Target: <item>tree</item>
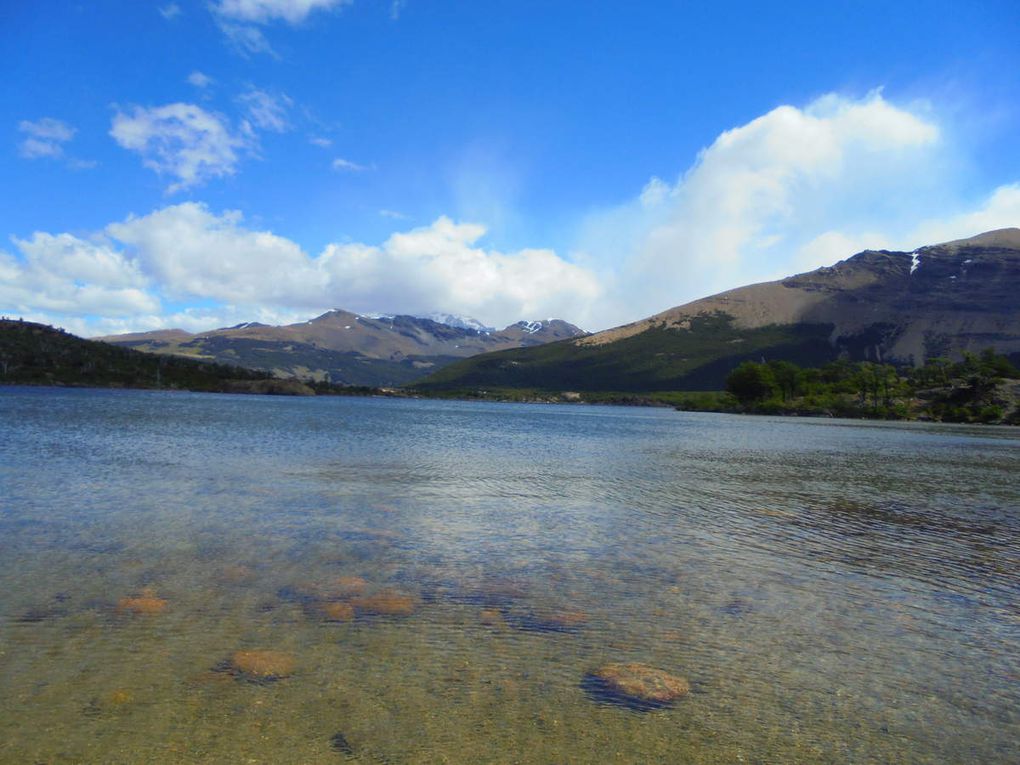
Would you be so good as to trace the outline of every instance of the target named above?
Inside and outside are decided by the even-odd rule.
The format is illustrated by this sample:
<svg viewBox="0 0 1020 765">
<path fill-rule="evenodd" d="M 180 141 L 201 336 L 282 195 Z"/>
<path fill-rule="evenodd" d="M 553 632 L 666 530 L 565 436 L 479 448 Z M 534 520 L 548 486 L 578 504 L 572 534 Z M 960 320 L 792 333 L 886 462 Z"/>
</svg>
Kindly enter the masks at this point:
<svg viewBox="0 0 1020 765">
<path fill-rule="evenodd" d="M 734 396 L 742 405 L 747 406 L 763 401 L 775 395 L 777 388 L 775 378 L 771 369 L 766 365 L 748 361 L 741 363 L 726 379 L 726 390 Z"/>
<path fill-rule="evenodd" d="M 781 393 L 784 403 L 795 397 L 800 393 L 802 381 L 802 370 L 796 365 L 790 362 L 778 360 L 768 362 L 768 368 L 772 373 L 774 381 Z"/>
</svg>

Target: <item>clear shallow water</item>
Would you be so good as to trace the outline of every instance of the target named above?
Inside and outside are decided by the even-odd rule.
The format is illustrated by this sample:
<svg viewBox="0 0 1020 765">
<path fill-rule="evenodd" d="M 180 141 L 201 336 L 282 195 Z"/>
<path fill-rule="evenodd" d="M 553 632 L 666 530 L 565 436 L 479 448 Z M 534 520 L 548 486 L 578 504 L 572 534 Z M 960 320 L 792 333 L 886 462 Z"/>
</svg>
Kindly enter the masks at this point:
<svg viewBox="0 0 1020 765">
<path fill-rule="evenodd" d="M 0 388 L 0 762 L 512 763 L 936 763 L 1014 763 L 1020 731 L 1020 431 L 1005 429 L 697 415 L 663 410 L 358 399 L 294 399 L 143 392 Z M 693 691 L 670 708 L 644 712 L 602 701 L 585 689 L 585 674 L 607 662 L 643 662 L 689 679 Z M 328 621 L 324 604 L 358 602 L 353 592 L 336 594 L 338 576 L 364 579 L 364 594 L 395 590 L 413 599 L 413 614 Z M 235 650 L 272 649 L 293 657 L 294 673 L 274 682 L 251 682 L 223 669 Z M 132 614 L 122 600 L 133 595 L 166 601 L 160 614 Z"/>
</svg>

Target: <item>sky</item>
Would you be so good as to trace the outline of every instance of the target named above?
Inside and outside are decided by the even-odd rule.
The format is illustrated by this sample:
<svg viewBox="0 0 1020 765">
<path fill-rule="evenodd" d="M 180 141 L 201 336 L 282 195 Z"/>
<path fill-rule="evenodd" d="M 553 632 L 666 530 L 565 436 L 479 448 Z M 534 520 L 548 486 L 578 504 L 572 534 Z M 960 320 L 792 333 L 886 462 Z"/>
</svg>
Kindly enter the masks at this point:
<svg viewBox="0 0 1020 765">
<path fill-rule="evenodd" d="M 249 321 L 282 323 L 305 320 L 333 308 L 378 314 L 460 313 L 499 328 L 521 319 L 563 318 L 591 331 L 616 326 L 725 289 L 830 265 L 868 247 L 907 250 L 1020 223 L 1020 3 L 1007 2 L 678 2 L 365 0 L 0 0 L 0 61 L 5 89 L 0 112 L 0 313 L 61 326 L 84 337 L 174 327 L 198 331 Z"/>
</svg>

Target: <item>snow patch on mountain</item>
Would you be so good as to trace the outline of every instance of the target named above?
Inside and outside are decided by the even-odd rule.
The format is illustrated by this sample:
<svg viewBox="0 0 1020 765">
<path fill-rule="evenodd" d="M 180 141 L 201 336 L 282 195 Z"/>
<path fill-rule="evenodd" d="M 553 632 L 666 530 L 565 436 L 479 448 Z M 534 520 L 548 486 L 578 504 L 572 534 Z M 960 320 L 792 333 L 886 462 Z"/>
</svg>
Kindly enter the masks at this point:
<svg viewBox="0 0 1020 765">
<path fill-rule="evenodd" d="M 495 328 L 484 325 L 483 323 L 471 317 L 464 316 L 440 312 L 433 312 L 424 316 L 417 317 L 424 318 L 449 326 L 461 329 L 472 330 L 485 333 L 490 333 L 496 331 Z"/>
</svg>

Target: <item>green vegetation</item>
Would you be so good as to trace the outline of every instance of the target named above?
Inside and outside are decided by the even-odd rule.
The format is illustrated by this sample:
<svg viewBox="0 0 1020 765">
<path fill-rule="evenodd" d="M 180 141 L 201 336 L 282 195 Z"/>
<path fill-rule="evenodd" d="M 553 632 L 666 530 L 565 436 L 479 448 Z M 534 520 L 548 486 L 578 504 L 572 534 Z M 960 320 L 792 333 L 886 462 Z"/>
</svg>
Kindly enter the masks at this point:
<svg viewBox="0 0 1020 765">
<path fill-rule="evenodd" d="M 79 338 L 59 329 L 31 322 L 0 320 L 0 384 L 17 384 L 177 389 L 201 391 L 224 391 L 231 381 L 253 381 L 270 379 L 270 374 L 175 357 L 153 355 Z"/>
<path fill-rule="evenodd" d="M 1007 358 L 989 349 L 978 355 L 968 354 L 957 364 L 941 358 L 931 359 L 923 368 L 907 369 L 890 365 L 841 359 L 815 367 L 802 367 L 789 361 L 742 362 L 727 376 L 724 391 L 552 391 L 539 387 L 524 388 L 504 387 L 429 389 L 423 395 L 438 398 L 534 403 L 575 403 L 647 406 L 670 406 L 682 411 L 743 413 L 882 419 L 918 419 L 949 422 L 1020 424 L 1020 373 Z"/>
<path fill-rule="evenodd" d="M 741 361 L 763 357 L 780 358 L 804 365 L 818 365 L 834 359 L 838 352 L 828 341 L 833 327 L 828 324 L 771 325 L 754 329 L 736 328 L 730 315 L 719 313 L 692 318 L 688 327 L 657 327 L 609 344 L 591 345 L 569 340 L 477 356 L 455 362 L 413 386 L 431 396 L 442 390 L 512 389 L 545 391 L 622 392 L 702 391 L 722 387 L 726 377 Z"/>
<path fill-rule="evenodd" d="M 886 364 L 840 360 L 815 368 L 802 368 L 785 361 L 743 362 L 726 379 L 726 391 L 739 406 L 739 411 L 758 413 L 820 415 L 890 419 L 926 419 L 949 422 L 1020 422 L 1020 411 L 1017 406 L 1020 373 L 1007 358 L 989 349 L 978 355 L 967 353 L 957 364 L 941 358 L 929 360 L 922 368 L 902 369 Z"/>
<path fill-rule="evenodd" d="M 323 394 L 368 395 L 378 392 L 370 388 L 348 388 L 327 383 L 277 379 L 267 372 L 167 355 L 150 354 L 101 342 L 85 340 L 58 329 L 37 323 L 0 319 L 0 384 L 47 385 L 87 387 L 142 388 L 218 392 L 305 395 Z"/>
</svg>

